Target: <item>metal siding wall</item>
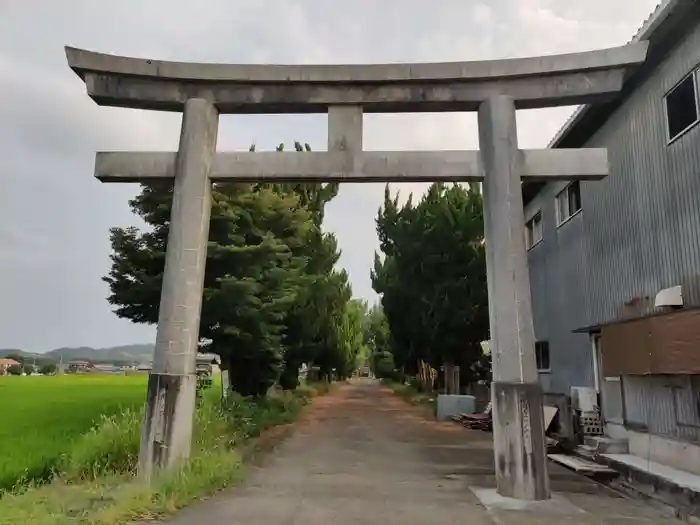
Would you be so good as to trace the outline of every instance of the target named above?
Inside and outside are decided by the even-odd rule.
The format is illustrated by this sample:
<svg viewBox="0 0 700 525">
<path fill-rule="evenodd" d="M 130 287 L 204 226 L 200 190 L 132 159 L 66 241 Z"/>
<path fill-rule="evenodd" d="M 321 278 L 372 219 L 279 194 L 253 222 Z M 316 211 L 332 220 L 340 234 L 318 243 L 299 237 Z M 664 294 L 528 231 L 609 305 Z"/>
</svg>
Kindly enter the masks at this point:
<svg viewBox="0 0 700 525">
<path fill-rule="evenodd" d="M 588 267 L 590 271 L 587 288 L 589 296 L 585 325 L 589 325 L 612 320 L 622 315 L 625 302 L 635 297 L 649 296 L 638 313 L 646 313 L 652 308 L 655 295 L 661 289 L 681 283 L 686 304 L 700 304 L 700 126 L 696 126 L 673 143 L 667 146 L 664 94 L 700 63 L 700 24 L 679 46 L 672 50 L 656 71 L 609 120 L 588 143 L 587 147 L 608 147 L 612 174 L 603 181 L 582 183 L 582 198 L 585 217 L 584 227 Z"/>
<path fill-rule="evenodd" d="M 541 208 L 543 219 L 543 242 L 528 252 L 535 333 L 537 339 L 550 341 L 552 373 L 540 379 L 545 389 L 568 394 L 571 386 L 593 386 L 592 359 L 588 335 L 571 333 L 575 329 L 612 320 L 623 314 L 625 303 L 635 297 L 649 296 L 638 313 L 648 311 L 657 291 L 681 283 L 685 304 L 700 304 L 700 124 L 672 144 L 667 146 L 664 94 L 700 63 L 700 27 L 699 23 L 695 30 L 673 49 L 651 77 L 637 89 L 588 142 L 585 147 L 608 147 L 611 173 L 603 182 L 582 182 L 582 212 L 560 228 L 556 226 L 554 198 L 566 183 L 549 183 L 526 207 L 526 218 Z"/>
<path fill-rule="evenodd" d="M 561 226 L 557 228 L 554 198 L 561 186 L 546 187 L 526 208 L 526 217 L 530 217 L 539 210 L 542 214 L 543 226 L 543 241 L 528 252 L 534 327 L 536 339 L 549 341 L 551 372 L 540 374 L 540 383 L 546 392 L 570 394 L 570 386 L 593 386 L 592 354 L 590 341 L 586 334 L 573 334 L 572 330 L 579 327 L 585 315 L 585 291 L 574 283 L 584 282 L 584 246 L 582 242 L 582 212 Z"/>
<path fill-rule="evenodd" d="M 691 380 L 690 376 L 623 376 L 626 417 L 628 422 L 646 425 L 650 433 L 688 440 L 695 441 L 700 438 L 700 422 L 698 418 L 697 403 L 696 397 L 690 385 Z M 679 422 L 688 423 L 682 426 Z"/>
</svg>

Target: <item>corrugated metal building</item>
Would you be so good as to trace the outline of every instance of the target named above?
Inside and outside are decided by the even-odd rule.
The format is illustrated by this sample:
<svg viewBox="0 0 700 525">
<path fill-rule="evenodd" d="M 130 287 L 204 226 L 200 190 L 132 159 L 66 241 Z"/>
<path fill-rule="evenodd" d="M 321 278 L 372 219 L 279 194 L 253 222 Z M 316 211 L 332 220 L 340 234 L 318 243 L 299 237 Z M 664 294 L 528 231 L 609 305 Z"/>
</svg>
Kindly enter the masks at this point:
<svg viewBox="0 0 700 525">
<path fill-rule="evenodd" d="M 554 148 L 608 147 L 611 176 L 600 182 L 525 184 L 523 189 L 534 320 L 540 378 L 545 391 L 569 394 L 571 386 L 597 387 L 603 398 L 604 416 L 613 432 L 630 439 L 631 430 L 687 442 L 700 440 L 700 297 L 700 85 L 700 2 L 693 0 L 669 0 L 660 5 L 634 39 L 650 41 L 649 60 L 629 78 L 616 101 L 579 108 L 550 144 Z M 678 286 L 668 293 L 674 301 L 682 294 L 682 306 L 662 308 L 654 306 L 659 291 Z M 700 448 L 693 469 L 700 472 Z"/>
</svg>

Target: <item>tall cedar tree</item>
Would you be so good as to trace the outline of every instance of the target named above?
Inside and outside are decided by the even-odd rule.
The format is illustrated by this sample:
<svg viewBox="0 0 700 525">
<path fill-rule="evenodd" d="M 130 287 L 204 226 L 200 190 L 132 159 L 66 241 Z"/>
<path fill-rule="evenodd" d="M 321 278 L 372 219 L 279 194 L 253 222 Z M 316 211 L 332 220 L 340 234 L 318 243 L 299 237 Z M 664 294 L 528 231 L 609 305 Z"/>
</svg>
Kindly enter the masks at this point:
<svg viewBox="0 0 700 525">
<path fill-rule="evenodd" d="M 371 274 L 374 289 L 381 297 L 381 303 L 390 329 L 395 364 L 409 373 L 414 373 L 421 358 L 437 368 L 445 363 L 460 365 L 464 382 L 472 382 L 482 355 L 480 342 L 488 338 L 488 310 L 483 225 L 483 199 L 477 189 L 438 183 L 432 185 L 416 206 L 410 197 L 404 205 L 399 205 L 398 194 L 392 198 L 388 185 L 385 191 L 384 205 L 380 209 L 376 220 L 382 258 L 376 253 L 374 269 Z"/>
<path fill-rule="evenodd" d="M 297 385 L 299 364 L 317 361 L 328 374 L 333 368 L 347 368 L 342 343 L 338 337 L 350 299 L 350 290 L 346 272 L 333 269 L 339 255 L 335 238 L 321 230 L 325 206 L 338 192 L 337 184 L 228 184 L 214 184 L 200 335 L 208 350 L 218 353 L 229 372 L 233 388 L 244 395 L 263 395 L 279 376 L 284 387 L 292 388 Z M 156 323 L 172 197 L 172 183 L 156 183 L 142 186 L 142 193 L 130 202 L 131 207 L 152 229 L 144 233 L 135 228 L 111 229 L 112 268 L 105 280 L 110 286 L 109 302 L 115 306 L 117 315 L 139 323 Z M 295 149 L 300 152 L 311 148 L 295 143 Z"/>
</svg>

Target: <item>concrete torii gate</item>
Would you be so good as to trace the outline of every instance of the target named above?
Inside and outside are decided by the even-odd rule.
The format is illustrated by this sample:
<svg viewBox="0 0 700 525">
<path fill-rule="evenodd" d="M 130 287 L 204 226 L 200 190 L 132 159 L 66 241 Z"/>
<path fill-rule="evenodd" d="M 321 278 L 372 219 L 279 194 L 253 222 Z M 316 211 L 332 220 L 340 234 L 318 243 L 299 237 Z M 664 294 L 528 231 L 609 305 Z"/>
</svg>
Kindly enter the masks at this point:
<svg viewBox="0 0 700 525">
<path fill-rule="evenodd" d="M 483 181 L 489 308 L 493 361 L 494 449 L 498 492 L 504 496 L 537 501 L 550 498 L 542 412 L 542 394 L 536 369 L 528 267 L 523 231 L 524 223 L 521 180 L 597 180 L 608 174 L 606 149 L 519 150 L 517 143 L 515 110 L 597 102 L 620 91 L 627 70 L 644 62 L 648 48 L 645 42 L 615 48 L 574 54 L 489 61 L 420 64 L 360 65 L 242 65 L 179 63 L 114 56 L 66 47 L 69 66 L 84 80 L 89 96 L 100 105 L 184 112 L 178 152 L 137 153 L 119 152 L 97 153 L 95 176 L 104 182 L 138 182 L 175 178 L 175 182 L 153 368 L 149 381 L 139 460 L 139 473 L 149 478 L 154 468 L 170 467 L 189 455 L 195 403 L 195 368 L 210 213 L 211 181 L 295 181 L 388 182 Z M 480 151 L 362 152 L 363 113 L 419 112 L 449 112 L 478 111 Z M 215 153 L 219 114 L 323 113 L 328 112 L 328 152 Z"/>
</svg>

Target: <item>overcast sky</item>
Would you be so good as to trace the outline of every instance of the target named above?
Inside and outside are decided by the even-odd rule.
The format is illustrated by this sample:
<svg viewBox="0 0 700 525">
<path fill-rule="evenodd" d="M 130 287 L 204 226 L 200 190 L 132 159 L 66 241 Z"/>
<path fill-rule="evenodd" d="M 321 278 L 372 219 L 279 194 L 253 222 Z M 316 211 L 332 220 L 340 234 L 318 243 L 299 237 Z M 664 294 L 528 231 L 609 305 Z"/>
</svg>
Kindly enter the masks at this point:
<svg viewBox="0 0 700 525">
<path fill-rule="evenodd" d="M 103 346 L 154 341 L 155 328 L 117 319 L 106 300 L 107 286 L 100 279 L 110 269 L 108 228 L 138 224 L 128 209 L 127 200 L 136 193 L 137 185 L 102 185 L 91 177 L 95 150 L 175 150 L 181 115 L 98 107 L 86 96 L 83 82 L 66 67 L 64 44 L 115 54 L 170 60 L 257 63 L 358 63 L 478 60 L 592 50 L 626 43 L 655 6 L 656 0 L 354 0 L 347 2 L 327 0 L 118 0 L 0 0 L 0 346 L 43 352 L 59 346 Z M 343 253 L 340 263 L 350 272 L 355 296 L 374 299 L 368 275 L 377 243 L 373 222 L 383 193 L 383 186 L 345 185 L 327 213 L 326 228 L 337 233 Z M 473 114 L 365 116 L 364 149 L 477 149 L 476 119 Z M 252 141 L 261 149 L 271 149 L 280 142 L 308 141 L 314 150 L 326 150 L 326 117 L 314 116 L 222 116 L 218 150 L 245 150 Z M 572 108 L 518 112 L 520 147 L 544 147 L 571 112 Z M 402 194 L 422 187 L 401 188 Z"/>
</svg>

